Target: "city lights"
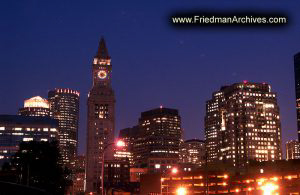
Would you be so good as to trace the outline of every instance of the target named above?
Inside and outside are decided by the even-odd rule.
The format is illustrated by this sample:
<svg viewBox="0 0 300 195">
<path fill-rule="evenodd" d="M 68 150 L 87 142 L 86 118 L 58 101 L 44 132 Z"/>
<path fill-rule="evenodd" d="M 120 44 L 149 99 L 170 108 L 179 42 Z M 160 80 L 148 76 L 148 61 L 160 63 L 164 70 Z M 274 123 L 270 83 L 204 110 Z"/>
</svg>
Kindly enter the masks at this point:
<svg viewBox="0 0 300 195">
<path fill-rule="evenodd" d="M 116 146 L 119 147 L 124 147 L 125 146 L 125 142 L 121 140 L 119 140 L 116 142 Z"/>
<path fill-rule="evenodd" d="M 187 193 L 187 192 L 186 188 L 182 187 L 180 187 L 176 190 L 177 194 L 178 195 L 186 195 Z"/>
<path fill-rule="evenodd" d="M 172 174 L 176 174 L 178 171 L 179 170 L 175 167 L 173 168 L 172 169 Z"/>
<path fill-rule="evenodd" d="M 49 104 L 48 100 L 45 99 L 39 96 L 34 96 L 36 97 L 33 97 L 24 101 L 24 106 L 25 108 L 30 107 L 34 107 L 49 108 Z"/>
<path fill-rule="evenodd" d="M 279 186 L 272 183 L 269 183 L 265 184 L 263 187 L 262 185 L 263 195 L 272 195 L 272 192 L 276 191 L 279 187 L 277 187 Z"/>
</svg>

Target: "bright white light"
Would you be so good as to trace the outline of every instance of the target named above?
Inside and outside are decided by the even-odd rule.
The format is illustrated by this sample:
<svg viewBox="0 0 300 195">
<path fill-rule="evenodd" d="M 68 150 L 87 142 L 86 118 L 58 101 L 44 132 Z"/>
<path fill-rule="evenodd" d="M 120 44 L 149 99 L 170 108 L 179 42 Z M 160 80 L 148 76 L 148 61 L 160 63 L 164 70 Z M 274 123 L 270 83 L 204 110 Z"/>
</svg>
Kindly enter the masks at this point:
<svg viewBox="0 0 300 195">
<path fill-rule="evenodd" d="M 269 183 L 265 184 L 263 187 L 262 185 L 262 189 L 264 193 L 262 194 L 267 195 L 272 195 L 272 191 L 273 192 L 278 189 L 278 185 L 276 185 L 272 183 Z"/>
<path fill-rule="evenodd" d="M 183 187 L 179 187 L 176 192 L 177 192 L 177 195 L 186 195 L 187 193 L 186 189 Z"/>
<path fill-rule="evenodd" d="M 173 168 L 172 170 L 172 174 L 176 174 L 178 171 L 178 169 L 177 168 Z"/>
<path fill-rule="evenodd" d="M 124 147 L 125 146 L 125 142 L 121 140 L 118 140 L 116 144 L 117 147 Z"/>
<path fill-rule="evenodd" d="M 49 105 L 48 100 L 45 99 L 39 96 L 34 96 L 36 97 L 33 97 L 24 101 L 24 106 L 25 108 L 30 107 L 28 108 L 32 107 L 45 108 L 49 108 Z"/>
</svg>

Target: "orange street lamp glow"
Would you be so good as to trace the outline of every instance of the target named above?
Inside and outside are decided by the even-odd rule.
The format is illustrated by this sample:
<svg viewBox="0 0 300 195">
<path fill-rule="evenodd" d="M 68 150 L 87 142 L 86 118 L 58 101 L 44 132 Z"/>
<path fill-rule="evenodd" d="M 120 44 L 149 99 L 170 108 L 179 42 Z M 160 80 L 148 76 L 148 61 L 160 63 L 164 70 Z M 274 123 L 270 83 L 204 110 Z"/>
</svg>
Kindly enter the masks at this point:
<svg viewBox="0 0 300 195">
<path fill-rule="evenodd" d="M 187 194 L 187 190 L 183 187 L 180 187 L 176 190 L 177 194 L 178 195 L 186 195 Z"/>
<path fill-rule="evenodd" d="M 227 173 L 226 175 L 225 173 L 224 178 L 227 179 L 228 177 Z"/>
</svg>

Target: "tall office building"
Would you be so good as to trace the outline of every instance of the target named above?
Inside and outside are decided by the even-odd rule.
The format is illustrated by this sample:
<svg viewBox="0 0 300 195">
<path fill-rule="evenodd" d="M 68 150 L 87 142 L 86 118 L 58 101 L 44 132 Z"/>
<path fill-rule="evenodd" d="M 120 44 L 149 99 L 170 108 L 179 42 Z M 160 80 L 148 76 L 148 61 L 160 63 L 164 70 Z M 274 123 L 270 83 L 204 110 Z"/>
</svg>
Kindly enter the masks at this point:
<svg viewBox="0 0 300 195">
<path fill-rule="evenodd" d="M 50 116 L 50 108 L 48 100 L 45 99 L 39 96 L 36 96 L 29 99 L 26 99 L 24 102 L 24 107 L 19 109 L 19 110 L 18 114 L 24 116 Z"/>
<path fill-rule="evenodd" d="M 141 113 L 141 116 L 139 120 L 139 132 L 135 141 L 134 146 L 134 166 L 140 168 L 148 168 L 149 172 L 162 172 L 169 168 L 177 165 L 179 161 L 179 148 L 182 138 L 181 119 L 179 115 L 178 110 L 174 109 L 160 107 L 160 108 L 155 109 Z"/>
<path fill-rule="evenodd" d="M 294 56 L 294 66 L 295 82 L 296 100 L 296 105 L 297 117 L 297 121 L 298 139 L 299 143 L 300 141 L 300 52 Z"/>
<path fill-rule="evenodd" d="M 219 91 L 214 92 L 211 100 L 207 101 L 206 105 L 205 128 L 205 133 L 208 164 L 220 160 L 229 163 L 239 167 L 244 165 L 251 160 L 261 161 L 278 160 L 282 159 L 281 152 L 281 126 L 279 114 L 279 107 L 277 103 L 277 94 L 271 91 L 271 85 L 264 83 L 253 83 L 245 81 L 242 83 L 238 83 L 228 86 L 221 87 Z"/>
<path fill-rule="evenodd" d="M 196 165 L 200 167 L 204 165 L 206 161 L 205 160 L 205 143 L 203 140 L 195 139 L 191 139 L 183 142 L 180 146 L 180 162 L 186 164 L 192 164 Z"/>
<path fill-rule="evenodd" d="M 296 140 L 291 140 L 286 143 L 286 160 L 295 159 L 300 159 L 300 143 Z"/>
<path fill-rule="evenodd" d="M 73 168 L 75 164 L 75 157 L 77 156 L 78 138 L 79 109 L 79 92 L 75 90 L 57 88 L 59 89 L 50 90 L 48 93 L 48 100 L 50 104 L 50 116 L 54 118 L 59 120 L 59 142 L 60 152 L 62 156 L 62 163 L 68 167 Z"/>
<path fill-rule="evenodd" d="M 103 149 L 110 143 L 114 142 L 115 116 L 115 96 L 111 84 L 111 73 L 112 69 L 111 60 L 103 38 L 101 38 L 96 56 L 93 58 L 92 71 L 93 85 L 89 93 L 87 104 L 88 108 L 87 113 L 87 142 L 86 165 L 86 192 L 93 192 L 97 193 L 101 191 L 101 170 Z M 105 160 L 113 160 L 113 148 L 112 146 L 105 149 Z"/>
<path fill-rule="evenodd" d="M 58 121 L 49 117 L 33 116 L 8 115 L 7 115 L 0 115 L 0 169 L 4 162 L 8 162 L 11 158 L 18 150 L 20 142 L 25 141 L 53 141 L 57 140 L 58 134 Z"/>
</svg>

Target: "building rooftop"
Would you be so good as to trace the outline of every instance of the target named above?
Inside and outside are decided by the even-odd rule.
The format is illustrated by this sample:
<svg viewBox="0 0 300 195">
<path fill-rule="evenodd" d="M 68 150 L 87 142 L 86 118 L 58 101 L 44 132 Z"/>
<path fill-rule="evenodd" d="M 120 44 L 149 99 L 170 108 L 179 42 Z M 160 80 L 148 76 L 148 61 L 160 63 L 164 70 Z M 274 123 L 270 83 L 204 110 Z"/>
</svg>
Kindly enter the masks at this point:
<svg viewBox="0 0 300 195">
<path fill-rule="evenodd" d="M 147 111 L 141 113 L 141 117 L 146 117 L 156 115 L 167 114 L 174 115 L 178 115 L 178 111 L 177 109 L 165 108 L 161 107 L 159 108 L 158 108 Z"/>
</svg>

